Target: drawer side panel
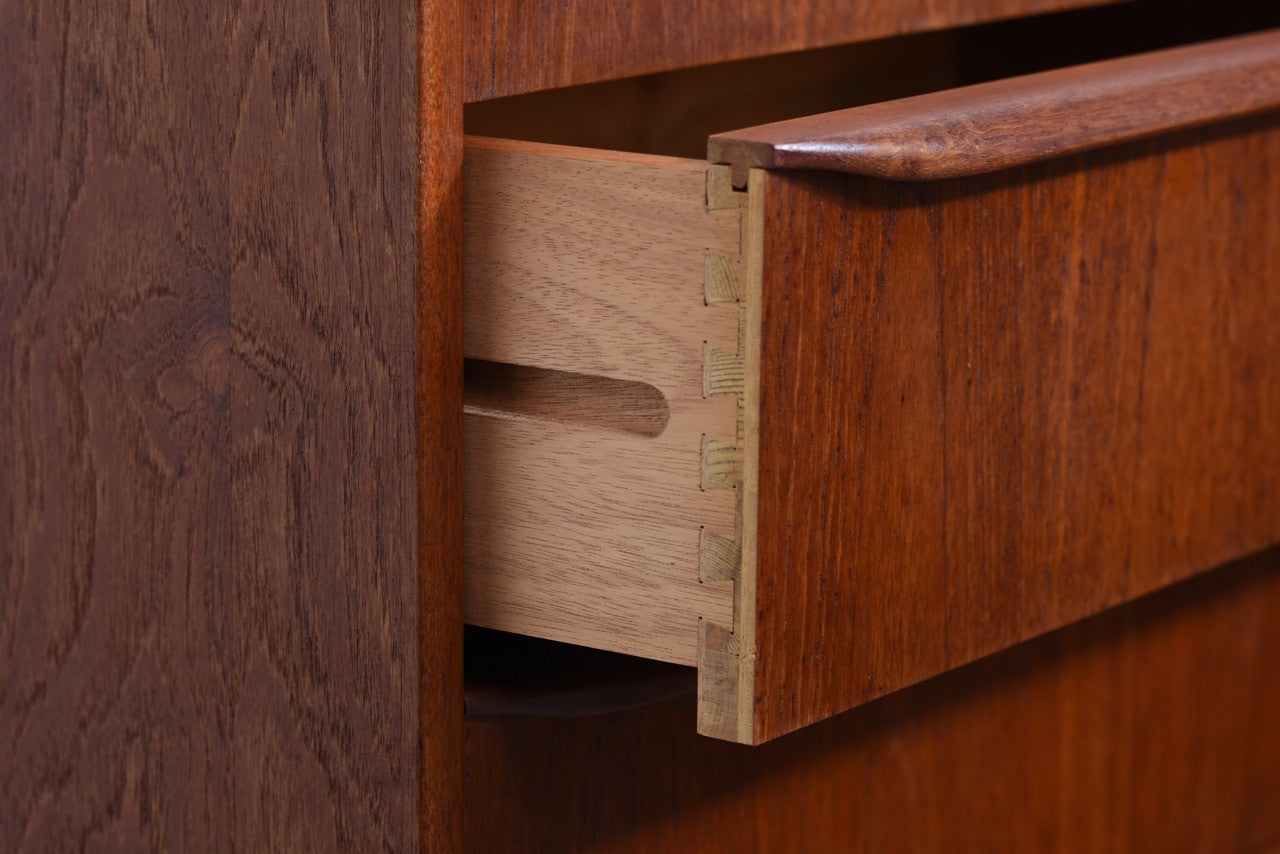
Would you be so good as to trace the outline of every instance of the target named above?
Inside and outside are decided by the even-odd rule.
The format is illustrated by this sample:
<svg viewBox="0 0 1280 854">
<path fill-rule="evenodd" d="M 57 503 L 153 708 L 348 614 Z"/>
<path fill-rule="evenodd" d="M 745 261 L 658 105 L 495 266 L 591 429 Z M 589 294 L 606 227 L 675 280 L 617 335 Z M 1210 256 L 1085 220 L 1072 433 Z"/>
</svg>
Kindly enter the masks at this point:
<svg viewBox="0 0 1280 854">
<path fill-rule="evenodd" d="M 465 351 L 468 359 L 537 369 L 526 385 L 543 389 L 536 405 L 500 410 L 503 389 L 490 382 L 483 401 L 470 400 L 466 412 L 465 518 L 466 617 L 473 624 L 689 665 L 698 663 L 699 621 L 733 624 L 733 578 L 701 578 L 702 549 L 707 537 L 734 538 L 737 522 L 736 491 L 708 487 L 707 449 L 733 443 L 739 418 L 736 400 L 717 387 L 732 377 L 739 327 L 736 303 L 708 301 L 706 276 L 740 254 L 741 215 L 735 210 L 709 209 L 705 163 L 474 139 L 467 149 L 465 179 Z M 642 384 L 662 404 L 656 430 L 613 429 L 597 414 L 627 403 L 620 400 L 547 402 L 545 389 L 609 389 L 593 377 Z M 490 377 L 523 375 L 503 368 Z"/>
</svg>

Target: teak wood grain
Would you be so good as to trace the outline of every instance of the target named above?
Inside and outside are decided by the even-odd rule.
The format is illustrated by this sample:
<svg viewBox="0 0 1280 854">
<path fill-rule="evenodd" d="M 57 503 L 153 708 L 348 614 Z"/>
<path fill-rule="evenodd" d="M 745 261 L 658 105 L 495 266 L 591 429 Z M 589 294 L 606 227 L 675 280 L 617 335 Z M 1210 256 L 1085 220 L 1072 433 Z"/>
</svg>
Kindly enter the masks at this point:
<svg viewBox="0 0 1280 854">
<path fill-rule="evenodd" d="M 419 625 L 417 681 L 417 839 L 406 838 L 391 847 L 429 851 L 456 851 L 461 847 L 463 822 L 462 781 L 463 581 L 463 507 L 458 500 L 463 467 L 462 360 L 463 269 L 462 248 L 463 115 L 462 102 L 464 51 L 461 0 L 427 0 L 418 4 L 418 172 L 416 313 L 417 491 L 416 616 Z"/>
<path fill-rule="evenodd" d="M 913 184 L 826 173 L 764 172 L 764 235 L 754 736 L 768 739 L 1280 540 L 1280 216 L 1280 129 L 1274 116 L 1179 134 L 971 179 Z"/>
<path fill-rule="evenodd" d="M 696 4 L 649 0 L 542 0 L 514 3 L 497 0 L 468 0 L 466 98 L 470 101 L 732 60 L 1014 17 L 1102 5 L 1115 0 L 797 0 L 780 5 L 766 0 L 713 0 Z"/>
<path fill-rule="evenodd" d="M 507 719 L 468 723 L 466 755 L 467 851 L 736 852 L 976 852 L 1009 851 L 1262 852 L 1280 845 L 1280 679 L 1275 679 L 1280 643 L 1280 555 L 1275 550 L 1158 593 L 751 750 L 693 735 L 694 704 L 682 701 L 611 716 L 583 719 Z"/>
<path fill-rule="evenodd" d="M 711 136 L 708 146 L 711 163 L 731 163 L 743 180 L 749 167 L 788 168 L 839 171 L 900 180 L 936 179 L 985 173 L 1194 126 L 1219 122 L 1280 107 L 1280 29 L 1030 75 L 779 122 Z"/>
<path fill-rule="evenodd" d="M 213 10 L 181 4 L 6 3 L 0 9 L 0 355 L 0 848 L 7 850 L 400 850 L 456 835 L 459 688 L 450 656 L 458 653 L 456 541 L 449 534 L 456 496 L 457 444 L 447 366 L 415 382 L 415 359 L 461 359 L 451 307 L 461 288 L 448 247 L 430 243 L 414 258 L 420 218 L 447 239 L 456 211 L 459 61 L 447 31 L 451 0 L 310 6 L 251 1 Z M 419 541 L 417 459 L 430 460 L 422 518 L 433 532 Z M 419 610 L 440 606 L 440 619 L 423 631 L 429 646 L 420 659 Z M 423 437 L 415 429 L 415 386 L 424 396 Z M 419 104 L 419 68 L 437 89 Z M 427 158 L 428 184 L 419 185 L 419 153 Z"/>
</svg>

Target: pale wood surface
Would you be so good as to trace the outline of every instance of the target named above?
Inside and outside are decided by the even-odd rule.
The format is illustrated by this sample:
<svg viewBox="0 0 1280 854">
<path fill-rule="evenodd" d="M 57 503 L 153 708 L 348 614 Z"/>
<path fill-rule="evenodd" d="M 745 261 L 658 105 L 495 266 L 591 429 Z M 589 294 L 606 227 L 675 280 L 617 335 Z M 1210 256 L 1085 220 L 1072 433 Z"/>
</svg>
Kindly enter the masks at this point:
<svg viewBox="0 0 1280 854">
<path fill-rule="evenodd" d="M 700 547 L 705 532 L 733 538 L 737 523 L 736 490 L 702 489 L 703 439 L 732 445 L 737 432 L 737 397 L 704 394 L 705 351 L 737 352 L 739 319 L 736 303 L 706 305 L 704 277 L 709 256 L 738 256 L 741 220 L 737 210 L 707 210 L 706 166 L 703 162 L 470 139 L 465 163 L 465 352 L 469 358 L 648 384 L 661 392 L 669 409 L 665 430 L 652 438 L 594 423 L 573 423 L 522 412 L 496 413 L 491 398 L 473 400 L 466 418 L 466 614 L 470 623 L 686 664 L 697 663 L 700 617 L 728 627 L 733 621 L 732 581 L 699 579 Z"/>
<path fill-rule="evenodd" d="M 708 204 L 714 208 L 740 211 L 742 218 L 741 254 L 731 265 L 717 265 L 713 271 L 723 275 L 727 267 L 734 284 L 732 288 L 718 287 L 718 291 L 732 291 L 739 302 L 739 414 L 736 443 L 743 461 L 738 480 L 738 520 L 732 560 L 726 562 L 734 585 L 733 622 L 724 625 L 704 620 L 698 665 L 698 704 L 697 727 L 700 734 L 749 744 L 753 739 L 756 596 L 756 528 L 758 513 L 758 478 L 761 298 L 764 196 L 759 187 L 763 173 L 755 171 L 755 181 L 743 192 L 734 191 L 728 166 L 711 166 L 708 172 Z"/>
</svg>

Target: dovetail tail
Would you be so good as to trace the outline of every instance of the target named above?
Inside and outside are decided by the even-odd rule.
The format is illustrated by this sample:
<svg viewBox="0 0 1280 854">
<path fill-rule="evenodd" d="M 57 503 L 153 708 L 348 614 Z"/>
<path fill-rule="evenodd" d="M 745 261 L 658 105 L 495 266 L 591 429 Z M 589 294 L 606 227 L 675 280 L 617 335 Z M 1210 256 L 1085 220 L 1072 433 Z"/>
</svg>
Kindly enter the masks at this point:
<svg viewBox="0 0 1280 854">
<path fill-rule="evenodd" d="M 748 740 L 751 734 L 744 736 L 740 731 L 739 693 L 742 683 L 739 673 L 741 665 L 739 639 L 728 629 L 704 620 L 700 622 L 700 657 L 698 671 L 698 726 L 701 733 L 729 740 Z"/>
<path fill-rule="evenodd" d="M 704 349 L 703 397 L 719 395 L 742 395 L 744 390 L 745 376 L 745 362 L 739 353 L 729 353 L 707 345 Z"/>
<path fill-rule="evenodd" d="M 707 177 L 707 207 L 711 210 L 740 207 L 745 193 L 735 189 L 732 180 L 732 169 L 726 165 L 712 165 L 708 168 Z"/>
<path fill-rule="evenodd" d="M 742 264 L 740 259 L 729 258 L 707 250 L 705 254 L 705 302 L 710 305 L 738 302 L 742 297 Z"/>
<path fill-rule="evenodd" d="M 708 306 L 736 302 L 738 311 L 738 338 L 736 352 L 725 352 L 704 342 L 703 397 L 732 396 L 736 399 L 736 428 L 731 443 L 702 435 L 701 473 L 702 489 L 738 489 L 733 533 L 729 534 L 701 530 L 699 538 L 699 580 L 709 585 L 730 585 L 733 591 L 733 619 L 727 626 L 700 618 L 698 673 L 698 731 L 703 734 L 746 743 L 754 740 L 750 693 L 754 672 L 754 615 L 744 614 L 743 608 L 754 608 L 754 593 L 743 586 L 755 584 L 744 564 L 754 543 L 744 538 L 747 408 L 748 299 L 755 299 L 755 261 L 748 270 L 746 249 L 757 244 L 747 212 L 748 193 L 735 189 L 733 169 L 723 165 L 712 165 L 707 176 L 708 211 L 722 210 L 738 216 L 741 236 L 738 252 L 725 256 L 706 250 L 704 296 Z"/>
<path fill-rule="evenodd" d="M 704 436 L 702 451 L 702 489 L 730 489 L 738 487 L 742 481 L 744 455 L 741 449 L 735 445 L 726 443 Z"/>
<path fill-rule="evenodd" d="M 710 532 L 704 529 L 701 533 L 700 548 L 700 580 L 704 582 L 734 581 L 738 578 L 741 555 L 741 544 L 737 538 Z"/>
<path fill-rule="evenodd" d="M 745 272 L 742 260 L 738 255 L 726 256 L 707 250 L 705 256 L 705 301 L 709 305 L 742 301 L 744 290 L 743 284 Z M 728 166 L 712 165 L 707 171 L 707 210 L 742 210 L 745 193 L 734 190 L 731 172 Z"/>
</svg>

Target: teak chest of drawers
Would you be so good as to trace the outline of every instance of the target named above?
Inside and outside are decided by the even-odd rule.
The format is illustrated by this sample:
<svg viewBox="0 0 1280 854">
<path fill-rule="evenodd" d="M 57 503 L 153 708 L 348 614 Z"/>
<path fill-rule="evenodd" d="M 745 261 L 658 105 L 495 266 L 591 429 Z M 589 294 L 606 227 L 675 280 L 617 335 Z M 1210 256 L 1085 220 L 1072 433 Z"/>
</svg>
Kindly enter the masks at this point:
<svg viewBox="0 0 1280 854">
<path fill-rule="evenodd" d="M 712 137 L 707 162 L 473 138 L 466 163 L 467 617 L 473 623 L 699 667 L 699 731 L 748 744 L 765 740 L 1274 542 L 1280 535 L 1280 224 L 1269 207 L 1280 194 L 1280 126 L 1261 113 L 1280 106 L 1280 34 L 1264 33 L 960 89 Z M 1230 218 L 1230 241 L 1211 224 Z"/>
<path fill-rule="evenodd" d="M 324 4 L 248 0 L 222 5 L 10 2 L 0 10 L 0 851 L 793 852 L 1266 851 L 1280 846 L 1280 30 L 1280 3 L 1194 0 L 413 0 Z"/>
</svg>

